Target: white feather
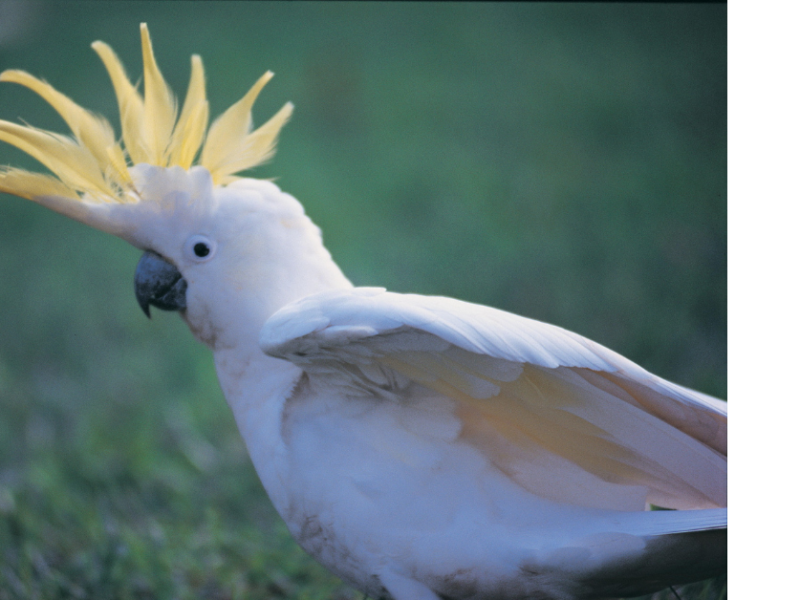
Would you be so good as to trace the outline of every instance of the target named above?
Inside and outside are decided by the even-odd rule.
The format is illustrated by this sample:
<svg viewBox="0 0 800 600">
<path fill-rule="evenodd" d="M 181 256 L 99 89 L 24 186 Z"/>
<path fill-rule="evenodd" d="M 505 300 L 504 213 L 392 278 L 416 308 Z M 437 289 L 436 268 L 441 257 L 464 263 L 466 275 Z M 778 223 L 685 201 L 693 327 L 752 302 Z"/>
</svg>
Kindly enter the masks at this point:
<svg viewBox="0 0 800 600">
<path fill-rule="evenodd" d="M 283 466 L 261 467 L 286 472 L 285 484 L 304 500 L 304 520 L 313 514 L 330 542 L 322 544 L 302 528 L 292 530 L 304 546 L 333 571 L 369 591 L 369 577 L 377 577 L 399 600 L 406 600 L 419 583 L 444 595 L 486 597 L 523 597 L 536 593 L 575 599 L 587 592 L 575 587 L 580 581 L 595 593 L 640 593 L 651 584 L 704 574 L 723 554 L 717 548 L 725 539 L 709 532 L 726 527 L 725 496 L 726 403 L 658 378 L 613 351 L 560 328 L 493 309 L 446 298 L 389 293 L 378 287 L 321 292 L 283 307 L 265 322 L 259 342 L 266 355 L 295 363 L 307 378 L 285 401 L 282 437 L 294 456 Z M 705 510 L 645 511 L 647 501 L 677 508 Z M 290 525 L 299 521 L 291 509 L 278 508 Z M 670 557 L 684 553 L 686 561 L 672 564 Z M 397 580 L 399 568 L 408 579 Z"/>
</svg>

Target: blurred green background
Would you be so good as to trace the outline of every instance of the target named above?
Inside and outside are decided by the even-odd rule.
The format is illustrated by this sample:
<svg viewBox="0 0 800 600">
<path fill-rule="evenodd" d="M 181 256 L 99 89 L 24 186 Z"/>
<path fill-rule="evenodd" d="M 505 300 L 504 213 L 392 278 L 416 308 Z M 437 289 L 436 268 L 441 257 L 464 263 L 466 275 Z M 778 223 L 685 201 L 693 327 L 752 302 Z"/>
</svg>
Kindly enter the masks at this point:
<svg viewBox="0 0 800 600">
<path fill-rule="evenodd" d="M 0 68 L 21 68 L 44 78 L 82 105 L 117 121 L 117 104 L 103 67 L 88 45 L 99 38 L 114 46 L 134 80 L 142 76 L 138 22 L 148 21 L 160 67 L 179 97 L 185 94 L 192 52 L 204 57 L 212 117 L 237 100 L 266 68 L 277 73 L 253 111 L 258 125 L 289 99 L 297 106 L 274 161 L 251 174 L 272 178 L 303 202 L 343 269 L 357 285 L 380 285 L 396 291 L 446 295 L 498 307 L 566 327 L 613 348 L 662 376 L 725 398 L 726 387 L 726 6 L 681 4 L 365 3 L 0 2 L 0 7 Z M 356 596 L 299 551 L 276 518 L 250 464 L 213 373 L 211 357 L 173 313 L 145 319 L 134 300 L 131 278 L 139 253 L 126 244 L 19 199 L 0 197 L 0 563 L 0 598 L 348 598 Z M 66 133 L 60 119 L 41 99 L 17 85 L 0 85 L 0 117 Z M 683 598 L 724 598 L 724 579 L 684 589 Z M 2 144 L 0 163 L 40 169 L 24 154 Z"/>
</svg>

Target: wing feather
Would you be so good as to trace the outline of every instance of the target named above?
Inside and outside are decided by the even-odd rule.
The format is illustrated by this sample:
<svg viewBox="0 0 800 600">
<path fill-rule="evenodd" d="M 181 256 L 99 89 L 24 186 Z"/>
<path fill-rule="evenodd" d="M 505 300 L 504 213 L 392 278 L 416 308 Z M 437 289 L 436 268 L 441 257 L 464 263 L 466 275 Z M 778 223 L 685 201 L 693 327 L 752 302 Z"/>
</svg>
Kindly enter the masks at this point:
<svg viewBox="0 0 800 600">
<path fill-rule="evenodd" d="M 379 374 L 388 369 L 403 376 L 392 381 L 413 381 L 455 400 L 462 427 L 460 439 L 483 452 L 494 465 L 531 492 L 553 500 L 589 506 L 627 510 L 642 509 L 645 501 L 665 507 L 686 509 L 719 507 L 726 505 L 726 410 L 723 402 L 662 380 L 608 349 L 563 329 L 486 307 L 445 298 L 395 294 L 371 287 L 313 295 L 282 309 L 267 321 L 260 339 L 265 353 L 295 362 L 312 375 L 324 363 L 327 374 L 335 364 L 352 374 L 355 364 L 369 381 L 391 380 Z"/>
</svg>

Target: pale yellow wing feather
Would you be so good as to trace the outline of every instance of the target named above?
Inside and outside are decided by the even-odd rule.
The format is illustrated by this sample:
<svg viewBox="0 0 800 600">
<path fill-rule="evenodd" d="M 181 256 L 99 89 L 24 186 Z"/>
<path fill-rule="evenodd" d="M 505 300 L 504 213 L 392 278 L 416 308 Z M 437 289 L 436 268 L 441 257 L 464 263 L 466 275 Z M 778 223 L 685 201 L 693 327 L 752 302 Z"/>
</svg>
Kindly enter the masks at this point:
<svg viewBox="0 0 800 600">
<path fill-rule="evenodd" d="M 415 384 L 451 398 L 463 425 L 459 440 L 481 451 L 496 467 L 534 494 L 557 501 L 590 507 L 640 511 L 647 502 L 669 508 L 692 509 L 725 506 L 727 463 L 724 453 L 727 422 L 725 403 L 662 380 L 621 356 L 572 332 L 491 308 L 445 298 L 392 293 L 376 288 L 357 288 L 315 294 L 283 308 L 267 320 L 259 340 L 266 354 L 292 361 L 331 388 L 344 384 L 341 393 L 361 389 L 381 396 L 394 391 L 394 401 L 403 403 L 405 394 L 415 394 Z"/>
<path fill-rule="evenodd" d="M 542 449 L 565 459 L 606 482 L 628 486 L 643 486 L 649 490 L 647 500 L 654 504 L 676 508 L 705 508 L 725 505 L 725 459 L 716 451 L 709 448 L 646 411 L 603 389 L 592 386 L 580 374 L 594 373 L 585 369 L 549 369 L 525 364 L 519 377 L 509 382 L 493 380 L 465 365 L 447 359 L 442 354 L 402 352 L 387 355 L 377 360 L 384 364 L 464 405 L 462 417 L 467 425 L 462 438 L 477 446 L 503 471 L 514 471 L 505 454 L 509 442 L 519 450 L 514 460 L 525 454 L 536 455 Z M 549 496 L 563 500 L 572 492 L 562 489 L 550 492 Z M 686 465 L 704 462 L 693 470 L 687 470 Z M 482 432 L 480 437 L 470 434 L 472 430 Z"/>
<path fill-rule="evenodd" d="M 721 454 L 727 455 L 727 416 L 719 413 L 702 410 L 690 404 L 670 401 L 664 391 L 658 391 L 658 381 L 653 388 L 622 374 L 582 369 L 575 371 L 591 384 L 643 409 L 693 438 L 699 440 Z"/>
</svg>

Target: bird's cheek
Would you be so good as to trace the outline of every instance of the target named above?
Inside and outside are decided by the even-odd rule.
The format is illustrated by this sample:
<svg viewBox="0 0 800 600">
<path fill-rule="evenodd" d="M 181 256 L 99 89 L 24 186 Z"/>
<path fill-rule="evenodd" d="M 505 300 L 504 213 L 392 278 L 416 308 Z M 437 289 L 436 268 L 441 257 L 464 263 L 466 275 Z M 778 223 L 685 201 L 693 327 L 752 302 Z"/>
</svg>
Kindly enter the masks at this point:
<svg viewBox="0 0 800 600">
<path fill-rule="evenodd" d="M 213 350 L 217 349 L 220 335 L 220 328 L 216 326 L 209 307 L 201 300 L 193 296 L 191 292 L 191 283 L 189 283 L 189 294 L 187 294 L 187 309 L 181 312 L 182 317 L 197 340 L 208 346 Z"/>
</svg>

